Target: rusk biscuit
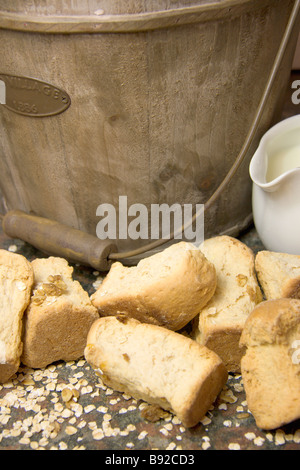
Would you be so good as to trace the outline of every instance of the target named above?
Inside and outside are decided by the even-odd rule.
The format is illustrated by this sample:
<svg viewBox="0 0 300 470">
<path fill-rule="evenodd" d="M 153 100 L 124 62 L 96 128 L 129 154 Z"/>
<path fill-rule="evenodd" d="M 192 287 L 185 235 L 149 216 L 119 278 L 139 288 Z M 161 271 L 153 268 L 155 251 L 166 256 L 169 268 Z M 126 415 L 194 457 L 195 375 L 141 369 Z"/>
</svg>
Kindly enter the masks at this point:
<svg viewBox="0 0 300 470">
<path fill-rule="evenodd" d="M 258 279 L 264 292 L 266 300 L 272 300 L 286 297 L 289 298 L 300 298 L 300 256 L 283 253 L 272 252 L 263 250 L 257 253 L 255 260 L 255 266 L 257 273 Z"/>
<path fill-rule="evenodd" d="M 125 267 L 119 262 L 115 262 L 101 285 L 91 297 L 93 305 L 97 307 L 100 316 L 125 314 L 142 322 L 156 324 L 172 330 L 178 330 L 184 327 L 210 299 L 214 293 L 216 286 L 216 275 L 214 267 L 199 250 L 189 243 L 179 241 L 161 252 L 142 260 L 135 267 Z"/>
<path fill-rule="evenodd" d="M 257 426 L 266 430 L 275 429 L 300 418 L 300 300 L 284 298 L 263 302 L 255 308 L 247 320 L 241 338 L 241 345 L 247 349 L 241 361 L 241 369 L 248 407 L 255 419 Z"/>
<path fill-rule="evenodd" d="M 83 355 L 88 332 L 93 322 L 99 318 L 96 308 L 92 306 L 88 294 L 81 286 L 79 282 L 72 279 L 73 269 L 64 258 L 53 257 L 42 259 L 35 259 L 32 263 L 35 279 L 33 294 L 29 305 L 24 316 L 24 323 L 22 363 L 33 368 L 42 368 L 56 361 L 62 360 L 66 361 L 79 359 Z"/>
<path fill-rule="evenodd" d="M 219 355 L 230 372 L 240 372 L 240 362 L 243 352 L 239 345 L 240 336 L 247 318 L 253 309 L 262 299 L 262 295 L 257 280 L 254 267 L 254 253 L 242 242 L 229 236 L 218 236 L 207 240 L 200 245 L 200 249 L 208 260 L 214 264 L 217 275 L 217 287 L 214 295 L 204 308 L 199 309 L 199 315 L 193 323 L 193 335 L 196 340 L 214 351 Z"/>
<path fill-rule="evenodd" d="M 0 382 L 3 383 L 9 380 L 18 370 L 20 363 L 20 358 L 22 351 L 22 343 L 21 339 L 22 331 L 22 320 L 24 312 L 30 301 L 31 292 L 34 280 L 32 265 L 21 255 L 4 250 L 0 250 Z"/>
<path fill-rule="evenodd" d="M 204 416 L 227 381 L 227 370 L 217 354 L 198 344 L 193 340 L 179 333 L 151 324 L 141 323 L 135 319 L 121 315 L 101 318 L 94 323 L 88 335 L 85 356 L 86 360 L 94 368 L 104 384 L 118 391 L 127 393 L 136 399 L 140 399 L 175 413 L 186 427 L 191 427 L 197 424 Z"/>
</svg>

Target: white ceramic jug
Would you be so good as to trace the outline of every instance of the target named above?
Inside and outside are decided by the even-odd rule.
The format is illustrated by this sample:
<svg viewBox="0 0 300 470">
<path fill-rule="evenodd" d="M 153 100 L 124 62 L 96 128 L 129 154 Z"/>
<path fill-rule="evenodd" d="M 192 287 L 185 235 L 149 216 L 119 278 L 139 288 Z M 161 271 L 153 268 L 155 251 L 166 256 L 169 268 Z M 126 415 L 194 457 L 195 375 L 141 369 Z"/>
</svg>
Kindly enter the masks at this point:
<svg viewBox="0 0 300 470">
<path fill-rule="evenodd" d="M 252 201 L 254 224 L 261 240 L 267 250 L 300 255 L 300 114 L 280 122 L 270 129 L 263 137 L 250 163 L 250 175 L 253 182 L 253 190 Z"/>
</svg>

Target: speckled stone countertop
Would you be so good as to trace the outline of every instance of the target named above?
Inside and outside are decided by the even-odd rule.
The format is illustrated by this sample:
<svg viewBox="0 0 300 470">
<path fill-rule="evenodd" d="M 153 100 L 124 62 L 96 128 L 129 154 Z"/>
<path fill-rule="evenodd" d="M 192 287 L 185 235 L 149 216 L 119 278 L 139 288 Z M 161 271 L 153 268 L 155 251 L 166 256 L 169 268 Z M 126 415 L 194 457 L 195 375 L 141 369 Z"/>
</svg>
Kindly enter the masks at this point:
<svg viewBox="0 0 300 470">
<path fill-rule="evenodd" d="M 168 412 L 160 421 L 152 422 L 146 421 L 141 414 L 147 404 L 103 386 L 87 362 L 83 358 L 70 363 L 58 362 L 50 365 L 44 369 L 36 370 L 21 366 L 18 372 L 8 383 L 0 385 L 0 450 L 103 450 L 114 451 L 134 450 L 155 451 L 240 450 L 300 450 L 300 420 L 270 432 L 264 432 L 256 426 L 254 419 L 248 410 L 241 375 L 230 375 L 227 383 L 214 405 L 199 424 L 193 428 L 187 430 L 176 417 Z M 10 239 L 0 231 L 0 247 L 22 254 L 29 260 L 45 256 L 29 245 L 19 240 Z M 74 276 L 91 295 L 103 279 L 103 275 L 88 268 L 75 265 Z M 251 228 L 239 238 L 256 252 L 263 248 L 257 236 L 255 229 Z"/>
</svg>

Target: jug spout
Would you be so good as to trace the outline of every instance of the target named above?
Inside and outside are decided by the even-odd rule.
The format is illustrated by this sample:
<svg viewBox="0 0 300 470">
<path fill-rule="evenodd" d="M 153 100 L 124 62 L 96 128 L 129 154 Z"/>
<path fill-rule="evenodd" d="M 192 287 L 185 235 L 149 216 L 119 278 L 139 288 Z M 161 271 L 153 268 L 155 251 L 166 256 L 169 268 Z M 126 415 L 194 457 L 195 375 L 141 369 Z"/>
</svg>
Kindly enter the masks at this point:
<svg viewBox="0 0 300 470">
<path fill-rule="evenodd" d="M 299 134 L 300 124 L 300 115 L 282 121 L 269 130 L 263 137 L 250 163 L 249 171 L 252 182 L 266 191 L 270 192 L 276 190 L 283 182 L 294 174 L 299 176 L 300 160 L 300 138 Z"/>
</svg>

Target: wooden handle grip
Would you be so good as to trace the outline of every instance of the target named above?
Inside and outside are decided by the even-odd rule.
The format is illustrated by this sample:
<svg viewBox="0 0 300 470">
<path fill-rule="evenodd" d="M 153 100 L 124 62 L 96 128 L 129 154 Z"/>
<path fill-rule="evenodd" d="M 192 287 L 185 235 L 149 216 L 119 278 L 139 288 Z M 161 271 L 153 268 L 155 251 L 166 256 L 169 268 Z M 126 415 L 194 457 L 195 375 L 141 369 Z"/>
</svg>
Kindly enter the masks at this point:
<svg viewBox="0 0 300 470">
<path fill-rule="evenodd" d="M 62 257 L 70 261 L 90 266 L 99 271 L 108 271 L 111 265 L 110 254 L 118 251 L 116 245 L 109 240 L 101 240 L 91 235 L 49 219 L 27 214 L 21 211 L 16 210 L 7 212 L 3 219 L 3 229 L 6 234 L 13 238 L 18 238 L 30 244 L 41 251 L 49 255 Z"/>
</svg>

